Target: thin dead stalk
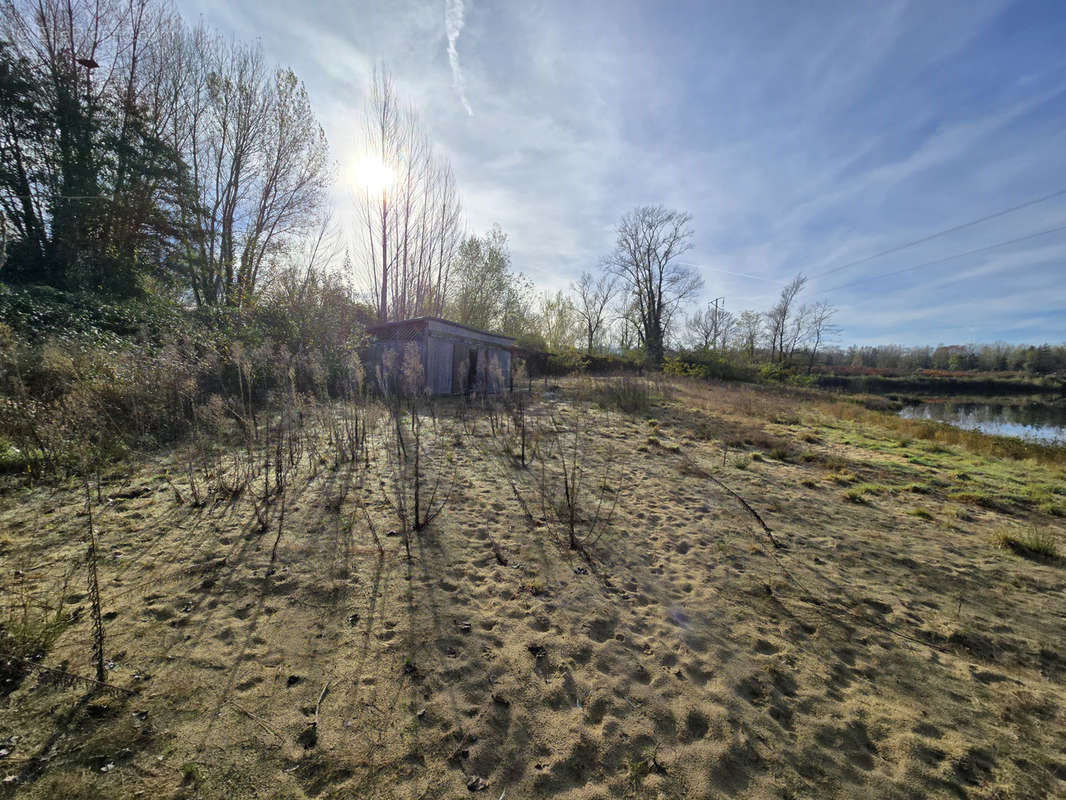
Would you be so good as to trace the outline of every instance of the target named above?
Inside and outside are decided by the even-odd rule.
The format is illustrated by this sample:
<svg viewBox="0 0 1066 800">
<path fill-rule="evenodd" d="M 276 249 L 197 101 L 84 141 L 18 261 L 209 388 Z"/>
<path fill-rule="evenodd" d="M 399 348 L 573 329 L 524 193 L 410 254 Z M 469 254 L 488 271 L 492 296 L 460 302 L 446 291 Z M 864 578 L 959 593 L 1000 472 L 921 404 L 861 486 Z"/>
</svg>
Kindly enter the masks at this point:
<svg viewBox="0 0 1066 800">
<path fill-rule="evenodd" d="M 96 681 L 102 684 L 106 683 L 106 674 L 104 662 L 104 635 L 97 567 L 97 541 L 94 526 L 92 507 L 92 499 L 87 479 L 84 483 L 89 537 L 89 549 L 87 561 L 87 582 L 91 605 L 93 644 L 93 658 L 96 670 Z"/>
</svg>

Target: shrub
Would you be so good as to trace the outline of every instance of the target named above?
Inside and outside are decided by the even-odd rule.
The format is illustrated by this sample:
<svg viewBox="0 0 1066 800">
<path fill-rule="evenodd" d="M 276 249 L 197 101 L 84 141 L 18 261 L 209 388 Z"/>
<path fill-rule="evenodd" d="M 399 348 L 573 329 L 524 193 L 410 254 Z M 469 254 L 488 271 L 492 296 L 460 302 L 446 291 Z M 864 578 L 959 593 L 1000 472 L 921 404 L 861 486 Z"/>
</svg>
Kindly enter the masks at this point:
<svg viewBox="0 0 1066 800">
<path fill-rule="evenodd" d="M 844 494 L 845 499 L 850 502 L 858 504 L 862 504 L 866 503 L 865 493 L 858 487 L 854 487 L 847 490 Z"/>
<path fill-rule="evenodd" d="M 80 342 L 66 343 L 51 337 L 38 342 L 11 336 L 0 349 L 0 391 L 5 397 L 0 406 L 0 433 L 7 442 L 5 456 L 19 453 L 23 468 L 38 476 L 59 470 L 71 473 L 90 471 L 134 448 L 148 447 L 177 438 L 186 431 L 191 413 L 191 402 L 197 390 L 195 366 L 173 346 L 153 347 L 126 342 L 125 346 L 105 348 Z"/>
<path fill-rule="evenodd" d="M 759 379 L 766 382 L 787 382 L 792 376 L 792 372 L 786 365 L 776 362 L 762 364 L 759 369 Z"/>
<path fill-rule="evenodd" d="M 549 354 L 547 362 L 549 374 L 556 375 L 564 375 L 583 372 L 589 366 L 589 361 L 577 350 L 572 349 L 561 352 Z"/>
<path fill-rule="evenodd" d="M 359 301 L 339 275 L 314 271 L 304 272 L 290 268 L 281 272 L 265 293 L 248 321 L 262 341 L 269 341 L 292 358 L 296 390 L 305 393 L 325 391 L 333 397 L 341 397 L 356 378 L 351 369 L 353 357 L 365 347 L 365 328 L 375 317 L 374 309 Z M 237 335 L 247 335 L 247 327 Z"/>
<path fill-rule="evenodd" d="M 164 297 L 150 296 L 118 301 L 36 287 L 11 289 L 0 283 L 0 402 L 0 471 L 27 471 L 33 476 L 91 471 L 133 449 L 149 449 L 187 435 L 205 399 L 216 396 L 228 416 L 255 432 L 257 411 L 283 397 L 349 397 L 362 386 L 361 349 L 368 311 L 336 277 L 284 272 L 256 302 L 242 309 L 202 309 L 192 313 Z"/>
<path fill-rule="evenodd" d="M 691 377 L 704 378 L 709 376 L 705 370 L 698 364 L 683 360 L 680 355 L 676 355 L 666 357 L 663 362 L 662 371 L 664 375 L 675 377 Z"/>
</svg>

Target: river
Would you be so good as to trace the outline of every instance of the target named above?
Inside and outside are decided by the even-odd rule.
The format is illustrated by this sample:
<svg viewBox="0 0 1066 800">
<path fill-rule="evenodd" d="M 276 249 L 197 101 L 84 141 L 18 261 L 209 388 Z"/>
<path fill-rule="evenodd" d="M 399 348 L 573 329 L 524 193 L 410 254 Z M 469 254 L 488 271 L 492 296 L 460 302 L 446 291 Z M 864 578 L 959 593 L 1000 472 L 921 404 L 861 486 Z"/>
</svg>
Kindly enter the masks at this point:
<svg viewBox="0 0 1066 800">
<path fill-rule="evenodd" d="M 900 412 L 901 418 L 924 419 L 947 423 L 960 428 L 1001 436 L 1009 436 L 1049 444 L 1066 444 L 1066 406 L 1059 404 L 1013 404 L 962 402 L 937 402 L 906 406 Z"/>
</svg>

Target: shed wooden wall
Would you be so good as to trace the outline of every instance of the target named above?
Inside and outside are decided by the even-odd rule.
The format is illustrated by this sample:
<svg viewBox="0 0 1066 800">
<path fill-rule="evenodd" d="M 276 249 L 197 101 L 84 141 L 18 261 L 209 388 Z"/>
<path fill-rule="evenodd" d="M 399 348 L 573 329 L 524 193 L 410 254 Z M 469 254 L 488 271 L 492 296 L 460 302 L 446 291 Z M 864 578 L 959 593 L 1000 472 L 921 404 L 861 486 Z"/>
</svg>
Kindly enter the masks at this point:
<svg viewBox="0 0 1066 800">
<path fill-rule="evenodd" d="M 422 364 L 426 390 L 435 395 L 463 394 L 471 391 L 497 393 L 511 389 L 511 353 L 508 349 L 472 339 L 430 331 L 421 333 L 418 337 L 404 340 L 381 339 L 371 344 L 370 354 L 374 372 L 383 391 L 391 386 L 400 387 L 403 381 L 402 374 L 403 361 L 409 349 L 417 352 Z M 391 363 L 393 372 L 387 368 Z"/>
<path fill-rule="evenodd" d="M 426 372 L 427 387 L 432 394 L 451 394 L 453 390 L 453 360 L 455 345 L 452 341 L 433 338 L 429 338 Z"/>
</svg>

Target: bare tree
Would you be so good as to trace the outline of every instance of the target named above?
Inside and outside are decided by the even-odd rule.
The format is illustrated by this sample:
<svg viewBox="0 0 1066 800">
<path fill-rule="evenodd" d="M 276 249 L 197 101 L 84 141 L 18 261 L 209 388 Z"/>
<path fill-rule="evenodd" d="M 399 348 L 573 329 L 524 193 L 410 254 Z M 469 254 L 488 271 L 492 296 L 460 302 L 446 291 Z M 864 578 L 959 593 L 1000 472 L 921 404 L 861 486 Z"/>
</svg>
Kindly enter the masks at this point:
<svg viewBox="0 0 1066 800">
<path fill-rule="evenodd" d="M 787 347 L 790 343 L 794 347 L 801 329 L 794 317 L 794 307 L 796 299 L 806 284 L 807 278 L 801 274 L 797 274 L 790 283 L 783 288 L 777 303 L 765 314 L 765 323 L 771 351 L 771 360 L 783 359 L 792 351 Z"/>
<path fill-rule="evenodd" d="M 433 259 L 436 258 L 436 279 L 427 295 L 429 312 L 435 316 L 442 316 L 449 293 L 452 261 L 461 240 L 462 232 L 462 216 L 461 203 L 451 165 L 447 161 L 438 160 L 433 183 L 432 206 L 430 211 L 432 223 L 429 236 L 426 271 L 428 276 L 433 276 Z"/>
<path fill-rule="evenodd" d="M 716 350 L 720 348 L 724 348 L 735 321 L 734 315 L 722 307 L 709 302 L 706 307 L 687 319 L 686 325 L 691 345 L 697 350 Z"/>
<path fill-rule="evenodd" d="M 806 339 L 811 311 L 810 305 L 802 304 L 794 313 L 790 314 L 781 351 L 782 360 L 788 363 L 792 362 L 796 350 Z"/>
<path fill-rule="evenodd" d="M 452 261 L 461 238 L 461 206 L 451 166 L 434 154 L 433 146 L 413 108 L 402 107 L 390 75 L 383 66 L 375 69 L 364 117 L 364 146 L 369 160 L 375 164 L 379 185 L 366 184 L 361 200 L 362 223 L 365 231 L 365 268 L 371 290 L 377 302 L 379 319 L 400 319 L 422 314 L 441 315 L 448 295 Z"/>
<path fill-rule="evenodd" d="M 289 69 L 268 70 L 259 48 L 230 43 L 200 27 L 186 36 L 185 81 L 178 88 L 183 107 L 174 125 L 173 144 L 188 166 L 180 202 L 186 263 L 194 294 L 199 304 L 241 307 L 253 295 L 267 257 L 285 250 L 313 225 L 327 186 L 327 148 L 324 133 L 314 118 L 306 89 Z"/>
<path fill-rule="evenodd" d="M 747 353 L 749 360 L 753 360 L 764 322 L 763 317 L 760 313 L 750 310 L 745 310 L 740 314 L 736 325 L 738 342 L 741 348 Z"/>
<path fill-rule="evenodd" d="M 581 275 L 577 283 L 571 286 L 576 298 L 575 307 L 584 331 L 586 351 L 592 353 L 601 343 L 608 319 L 607 308 L 615 292 L 615 280 L 611 273 L 604 271 L 595 276 L 586 270 Z"/>
<path fill-rule="evenodd" d="M 675 313 L 683 301 L 700 288 L 703 279 L 675 260 L 691 247 L 691 215 L 661 207 L 646 206 L 637 208 L 625 216 L 618 226 L 615 250 L 608 260 L 609 269 L 620 278 L 632 302 L 631 306 L 649 359 L 655 366 L 662 363 L 665 345 Z"/>
<path fill-rule="evenodd" d="M 833 338 L 838 334 L 840 329 L 832 321 L 837 309 L 823 299 L 811 307 L 807 316 L 808 326 L 806 335 L 808 346 L 808 373 L 812 369 L 820 347 L 827 340 Z"/>
<path fill-rule="evenodd" d="M 364 132 L 369 157 L 379 160 L 381 171 L 379 187 L 367 185 L 363 205 L 368 236 L 367 259 L 375 296 L 381 295 L 378 311 L 379 320 L 384 321 L 388 314 L 389 251 L 388 234 L 390 219 L 387 171 L 394 161 L 400 146 L 401 128 L 400 112 L 392 79 L 384 68 L 375 67 L 364 117 Z"/>
<path fill-rule="evenodd" d="M 737 319 L 736 315 L 724 309 L 720 309 L 718 313 L 718 330 L 717 332 L 716 347 L 723 350 L 728 348 L 730 342 L 737 324 Z"/>
<path fill-rule="evenodd" d="M 643 349 L 643 332 L 639 324 L 635 310 L 635 304 L 628 293 L 623 296 L 623 300 L 616 308 L 615 315 L 618 347 L 623 351 L 629 351 L 635 349 Z"/>
</svg>

